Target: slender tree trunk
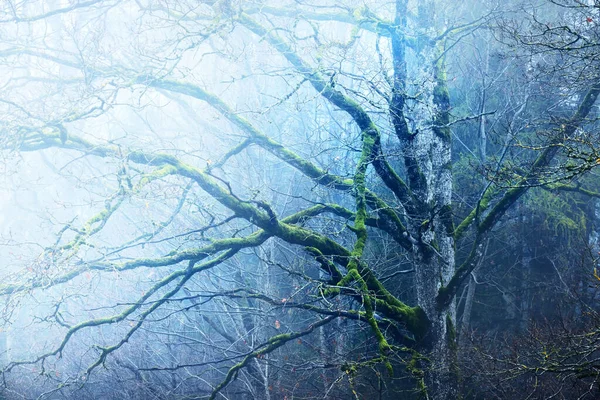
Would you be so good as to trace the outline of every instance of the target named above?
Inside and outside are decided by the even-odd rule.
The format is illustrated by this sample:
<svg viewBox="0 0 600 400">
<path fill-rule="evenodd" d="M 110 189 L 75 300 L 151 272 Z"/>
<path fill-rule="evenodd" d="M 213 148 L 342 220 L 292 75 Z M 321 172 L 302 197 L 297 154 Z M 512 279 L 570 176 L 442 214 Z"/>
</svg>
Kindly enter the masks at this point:
<svg viewBox="0 0 600 400">
<path fill-rule="evenodd" d="M 532 261 L 530 246 L 525 240 L 521 244 L 521 270 L 522 278 L 520 282 L 521 301 L 520 308 L 520 317 L 519 322 L 521 331 L 524 331 L 528 328 L 530 316 L 530 286 L 529 286 L 531 278 L 531 259 Z M 522 215 L 522 226 L 526 229 L 529 225 L 527 215 Z M 524 233 L 523 238 L 527 237 Z"/>
<path fill-rule="evenodd" d="M 474 275 L 477 273 L 476 268 L 472 273 L 467 286 L 467 291 L 462 315 L 460 328 L 459 335 L 459 339 L 460 347 L 466 346 L 467 344 L 466 338 L 470 329 L 470 322 L 472 310 L 472 307 L 475 295 L 477 282 Z"/>
<path fill-rule="evenodd" d="M 4 329 L 0 334 L 0 368 L 2 368 L 8 364 L 10 360 L 9 351 L 9 345 L 8 334 Z"/>
<path fill-rule="evenodd" d="M 465 298 L 465 302 L 462 315 L 459 333 L 459 341 L 460 347 L 468 345 L 467 344 L 466 340 L 470 327 L 471 314 L 477 286 L 476 275 L 481 266 L 486 255 L 489 243 L 489 238 L 486 243 L 482 254 L 476 266 L 472 272 L 467 287 L 467 293 Z"/>
</svg>

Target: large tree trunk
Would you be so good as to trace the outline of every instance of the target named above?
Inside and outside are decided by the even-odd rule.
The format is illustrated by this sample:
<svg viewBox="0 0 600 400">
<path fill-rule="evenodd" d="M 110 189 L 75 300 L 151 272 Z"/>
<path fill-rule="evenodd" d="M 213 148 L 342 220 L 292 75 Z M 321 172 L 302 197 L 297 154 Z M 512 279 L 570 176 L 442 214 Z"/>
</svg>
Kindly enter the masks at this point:
<svg viewBox="0 0 600 400">
<path fill-rule="evenodd" d="M 433 124 L 440 124 L 439 113 L 422 119 L 423 123 L 419 128 L 419 137 L 411 143 L 413 152 L 422 171 L 426 178 L 426 215 L 421 215 L 419 227 L 412 228 L 420 232 L 419 245 L 414 256 L 416 263 L 416 283 L 418 304 L 422 307 L 430 321 L 430 328 L 424 342 L 424 351 L 432 362 L 427 367 L 425 373 L 425 382 L 430 399 L 455 399 L 458 391 L 457 351 L 456 338 L 456 308 L 454 300 L 444 307 L 440 307 L 436 300 L 440 287 L 448 284 L 455 271 L 455 254 L 452 222 L 448 210 L 450 210 L 452 184 L 450 143 L 448 139 L 449 131 L 429 128 Z M 439 112 L 441 107 L 447 107 L 446 99 L 437 98 L 431 110 Z M 443 85 L 438 76 L 441 71 L 434 69 L 432 78 L 436 85 Z M 434 90 L 446 90 L 437 86 Z"/>
<path fill-rule="evenodd" d="M 417 275 L 417 291 L 420 302 L 430 321 L 430 327 L 423 344 L 423 353 L 431 361 L 424 366 L 426 390 L 429 398 L 436 399 L 455 399 L 457 395 L 458 383 L 456 336 L 455 331 L 456 310 L 454 302 L 445 308 L 438 308 L 435 299 L 439 286 L 438 279 L 432 279 L 440 269 L 437 261 L 418 265 L 421 271 Z"/>
<path fill-rule="evenodd" d="M 424 244 L 429 247 L 415 256 L 417 260 L 416 271 L 416 282 L 418 302 L 425 312 L 430 322 L 430 327 L 423 343 L 423 351 L 431 362 L 425 368 L 425 382 L 430 398 L 439 399 L 455 399 L 457 395 L 458 381 L 456 331 L 456 307 L 454 301 L 445 307 L 440 307 L 436 301 L 436 297 L 441 286 L 447 284 L 454 272 L 454 244 L 452 238 L 442 228 L 433 230 L 435 242 Z"/>
<path fill-rule="evenodd" d="M 413 231 L 420 232 L 418 251 L 415 257 L 417 267 L 416 276 L 417 296 L 418 304 L 422 307 L 430 321 L 430 329 L 425 339 L 424 348 L 431 362 L 425 373 L 425 382 L 430 398 L 439 399 L 456 399 L 458 391 L 457 349 L 456 340 L 456 308 L 454 300 L 445 306 L 440 306 L 436 300 L 440 287 L 447 285 L 455 272 L 454 230 L 451 212 L 452 178 L 451 139 L 449 111 L 450 107 L 443 59 L 441 49 L 428 47 L 417 54 L 423 67 L 417 73 L 422 82 L 427 82 L 431 85 L 430 90 L 415 107 L 416 137 L 409 142 L 408 150 L 412 154 L 421 174 L 425 177 L 425 189 L 421 192 L 423 208 L 419 227 L 413 227 Z M 419 4 L 420 18 L 430 22 L 434 20 L 434 3 L 428 1 Z M 425 34 L 432 35 L 429 28 Z"/>
</svg>

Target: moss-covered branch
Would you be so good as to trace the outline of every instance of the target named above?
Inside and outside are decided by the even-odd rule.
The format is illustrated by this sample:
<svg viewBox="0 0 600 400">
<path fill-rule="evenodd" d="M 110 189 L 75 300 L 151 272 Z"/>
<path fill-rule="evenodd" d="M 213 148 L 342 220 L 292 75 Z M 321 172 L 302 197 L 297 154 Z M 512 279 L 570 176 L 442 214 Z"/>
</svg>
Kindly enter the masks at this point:
<svg viewBox="0 0 600 400">
<path fill-rule="evenodd" d="M 364 193 L 357 202 L 354 228 L 361 232 L 357 239 L 357 244 L 352 252 L 325 236 L 308 229 L 293 225 L 303 218 L 323 212 L 331 212 L 348 216 L 348 212 L 339 206 L 327 205 L 317 205 L 282 220 L 273 220 L 268 213 L 248 202 L 244 202 L 224 188 L 208 174 L 167 154 L 161 153 L 147 153 L 140 151 L 131 151 L 126 156 L 129 161 L 140 164 L 158 166 L 170 165 L 174 168 L 173 174 L 190 178 L 217 201 L 234 212 L 236 216 L 243 218 L 263 229 L 250 237 L 222 239 L 214 242 L 205 248 L 182 252 L 159 259 L 151 260 L 138 259 L 127 265 L 127 268 L 141 265 L 150 266 L 170 265 L 194 257 L 202 258 L 218 248 L 222 250 L 259 244 L 268 237 L 275 236 L 289 243 L 317 249 L 322 255 L 333 257 L 334 261 L 347 267 L 350 262 L 356 263 L 353 267 L 365 282 L 367 292 L 371 290 L 380 301 L 380 307 L 383 313 L 387 313 L 390 318 L 406 324 L 408 329 L 418 336 L 427 324 L 427 320 L 420 309 L 408 307 L 389 293 L 377 279 L 369 268 L 358 260 L 366 242 L 366 226 L 371 220 L 374 225 L 378 224 L 367 217 L 365 210 L 368 194 L 363 182 L 356 193 Z M 73 135 L 67 143 L 62 143 L 59 138 L 37 133 L 22 144 L 21 151 L 31 151 L 54 147 L 68 148 L 102 157 L 120 157 L 122 150 L 114 146 L 105 146 L 95 145 Z M 366 144 L 366 154 L 374 149 L 370 146 L 373 142 L 372 131 L 367 131 L 363 140 Z M 83 271 L 83 267 L 62 277 L 63 281 L 69 280 Z M 358 175 L 364 175 L 369 161 L 367 157 L 361 165 Z M 22 286 L 12 286 L 4 291 L 22 290 Z"/>
<path fill-rule="evenodd" d="M 63 274 L 53 277 L 47 284 L 38 280 L 27 283 L 7 283 L 0 285 L 0 295 L 10 294 L 42 287 L 46 288 L 67 282 L 88 271 L 112 271 L 122 272 L 142 267 L 157 268 L 174 265 L 183 262 L 193 260 L 199 261 L 223 251 L 234 249 L 240 249 L 259 246 L 273 236 L 264 230 L 260 230 L 246 237 L 234 238 L 227 238 L 214 240 L 209 244 L 199 248 L 184 250 L 156 258 L 138 258 L 124 262 L 117 263 L 96 261 L 82 264 Z M 348 219 L 354 214 L 338 205 L 316 205 L 298 212 L 280 220 L 287 224 L 295 224 L 323 213 L 330 212 Z M 376 220 L 370 223 L 377 225 Z"/>
<path fill-rule="evenodd" d="M 319 184 L 344 191 L 351 191 L 354 186 L 353 180 L 340 177 L 323 170 L 270 138 L 255 127 L 247 120 L 239 115 L 216 95 L 212 94 L 197 86 L 190 84 L 167 80 L 155 80 L 149 77 L 140 77 L 138 81 L 153 87 L 189 96 L 204 101 L 208 103 L 249 136 L 249 141 L 263 148 Z M 378 226 L 383 229 L 405 248 L 410 249 L 412 244 L 407 238 L 406 229 L 393 209 L 371 191 L 366 190 L 366 199 L 371 208 L 383 216 Z M 240 150 L 245 142 L 236 147 L 235 151 Z"/>
<path fill-rule="evenodd" d="M 578 184 L 573 185 L 565 184 L 554 183 L 554 184 L 543 185 L 542 188 L 546 190 L 555 191 L 564 191 L 578 193 L 582 194 L 589 197 L 600 198 L 600 192 L 593 191 L 582 187 Z"/>
<path fill-rule="evenodd" d="M 310 325 L 307 329 L 303 331 L 277 335 L 270 338 L 268 340 L 265 344 L 259 347 L 241 361 L 230 368 L 224 380 L 214 389 L 209 398 L 210 400 L 214 400 L 221 390 L 222 390 L 236 377 L 238 372 L 254 359 L 270 353 L 282 346 L 291 341 L 307 335 L 313 332 L 317 328 L 325 325 L 337 318 L 338 317 L 333 315 L 322 319 Z"/>
<path fill-rule="evenodd" d="M 369 136 L 373 138 L 373 149 L 376 156 L 372 160 L 376 171 L 386 185 L 400 200 L 405 208 L 412 213 L 419 204 L 408 187 L 388 163 L 382 153 L 379 131 L 366 111 L 355 101 L 334 88 L 320 73 L 308 65 L 287 43 L 255 21 L 246 14 L 242 13 L 239 17 L 239 21 L 248 29 L 264 39 L 276 49 L 314 88 L 320 94 L 334 105 L 349 114 L 363 133 L 363 139 L 367 131 Z"/>
<path fill-rule="evenodd" d="M 461 238 L 474 221 L 480 217 L 482 213 L 486 212 L 494 196 L 497 192 L 497 190 L 492 184 L 486 188 L 477 204 L 471 211 L 456 228 L 454 232 L 454 237 L 456 241 Z"/>
</svg>

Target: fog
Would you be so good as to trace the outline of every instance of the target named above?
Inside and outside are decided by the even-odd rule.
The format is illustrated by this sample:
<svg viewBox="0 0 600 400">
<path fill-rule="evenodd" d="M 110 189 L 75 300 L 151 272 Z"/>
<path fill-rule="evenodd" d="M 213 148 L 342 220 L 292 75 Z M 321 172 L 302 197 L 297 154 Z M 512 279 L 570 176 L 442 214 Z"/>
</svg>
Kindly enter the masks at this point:
<svg viewBox="0 0 600 400">
<path fill-rule="evenodd" d="M 417 0 L 351 1 L 8 0 L 0 5 L 0 393 L 2 399 L 313 399 L 596 398 L 600 396 L 596 343 L 598 332 L 598 164 L 598 43 L 600 12 L 597 3 L 574 0 L 523 2 Z"/>
</svg>

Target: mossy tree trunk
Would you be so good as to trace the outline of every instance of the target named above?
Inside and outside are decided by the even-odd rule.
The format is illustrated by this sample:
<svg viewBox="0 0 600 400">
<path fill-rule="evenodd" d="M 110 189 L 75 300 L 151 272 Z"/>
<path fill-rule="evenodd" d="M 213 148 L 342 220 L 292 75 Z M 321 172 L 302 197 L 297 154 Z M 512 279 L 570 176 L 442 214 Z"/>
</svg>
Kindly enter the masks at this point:
<svg viewBox="0 0 600 400">
<path fill-rule="evenodd" d="M 448 284 L 455 271 L 454 230 L 451 213 L 452 186 L 450 120 L 449 116 L 450 102 L 447 88 L 442 43 L 433 43 L 424 40 L 413 49 L 420 68 L 415 73 L 414 80 L 424 82 L 424 89 L 415 101 L 408 99 L 407 42 L 402 34 L 409 29 L 406 18 L 407 0 L 397 0 L 395 22 L 397 28 L 392 37 L 394 65 L 394 89 L 391 110 L 392 121 L 397 135 L 404 148 L 404 161 L 409 186 L 418 204 L 409 217 L 408 230 L 415 234 L 412 255 L 415 267 L 417 301 L 429 319 L 430 327 L 421 345 L 431 363 L 424 365 L 426 392 L 440 399 L 456 399 L 458 384 L 456 366 L 456 309 L 454 300 L 440 306 L 436 300 L 440 288 Z M 433 37 L 435 16 L 434 1 L 419 2 L 420 37 Z M 405 115 L 408 109 L 411 115 Z"/>
</svg>

